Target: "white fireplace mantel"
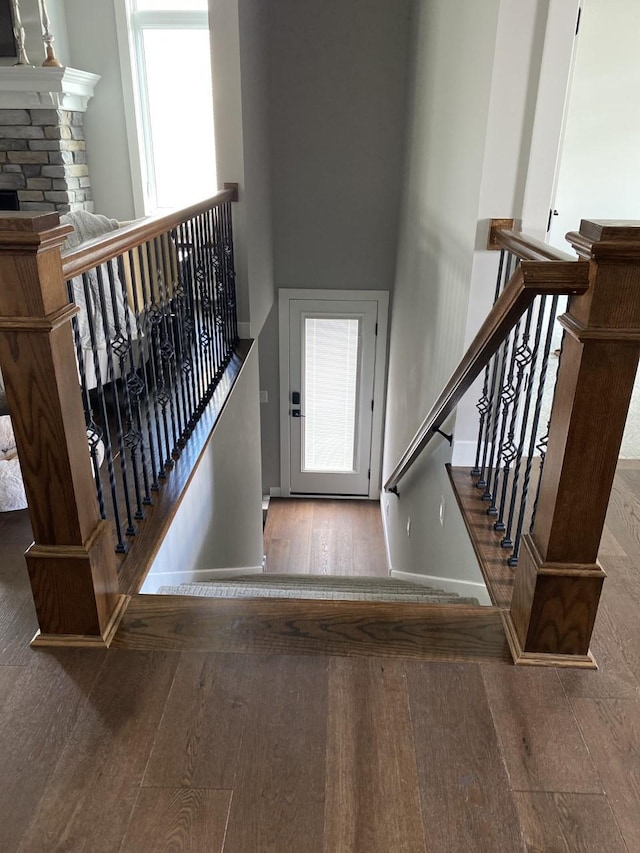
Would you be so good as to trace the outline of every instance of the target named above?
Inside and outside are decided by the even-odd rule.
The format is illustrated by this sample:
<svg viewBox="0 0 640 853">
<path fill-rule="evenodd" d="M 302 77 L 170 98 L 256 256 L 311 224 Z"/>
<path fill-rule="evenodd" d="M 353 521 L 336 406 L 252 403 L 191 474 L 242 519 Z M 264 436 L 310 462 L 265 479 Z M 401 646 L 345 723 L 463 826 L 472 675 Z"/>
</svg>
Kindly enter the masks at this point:
<svg viewBox="0 0 640 853">
<path fill-rule="evenodd" d="M 88 102 L 93 95 L 95 86 L 100 79 L 99 75 L 67 67 L 44 67 L 13 66 L 0 68 L 0 109 L 62 109 L 81 112 L 86 112 Z"/>
</svg>

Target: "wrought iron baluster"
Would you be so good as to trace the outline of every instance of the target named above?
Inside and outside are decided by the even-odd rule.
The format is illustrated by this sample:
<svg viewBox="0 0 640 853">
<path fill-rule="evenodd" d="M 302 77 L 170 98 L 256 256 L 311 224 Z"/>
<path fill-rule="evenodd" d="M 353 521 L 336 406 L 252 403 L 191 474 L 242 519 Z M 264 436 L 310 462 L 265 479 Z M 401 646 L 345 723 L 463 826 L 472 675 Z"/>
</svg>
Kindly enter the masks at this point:
<svg viewBox="0 0 640 853">
<path fill-rule="evenodd" d="M 209 287 L 212 306 L 212 316 L 215 352 L 214 366 L 215 368 L 214 379 L 216 385 L 221 375 L 224 357 L 223 348 L 222 328 L 220 312 L 219 284 L 220 268 L 220 254 L 214 220 L 214 210 L 210 209 L 204 213 L 204 224 L 209 251 L 210 269 Z"/>
<path fill-rule="evenodd" d="M 150 394 L 146 402 L 147 406 L 152 408 L 154 425 L 158 451 L 158 480 L 166 479 L 165 466 L 170 457 L 170 447 L 167 439 L 168 429 L 165 410 L 163 423 L 161 396 L 163 384 L 158 378 L 158 364 L 162 362 L 158 351 L 159 347 L 157 328 L 160 321 L 160 309 L 155 300 L 151 284 L 151 271 L 148 265 L 147 246 L 137 248 L 140 270 L 140 280 L 144 309 L 144 320 L 145 336 L 149 344 L 149 355 L 148 360 L 150 379 Z"/>
<path fill-rule="evenodd" d="M 478 473 L 478 479 L 475 485 L 480 489 L 484 489 L 483 500 L 489 500 L 489 484 L 491 477 L 488 465 L 491 459 L 490 448 L 492 433 L 497 430 L 497 424 L 500 411 L 498 389 L 502 387 L 506 341 L 502 348 L 498 350 L 490 362 L 491 377 L 488 396 L 484 394 L 478 406 L 481 417 L 484 411 L 485 423 L 483 443 L 481 458 L 482 464 L 476 466 Z M 499 277 L 496 292 L 503 290 L 510 279 L 515 259 L 511 253 L 507 253 L 506 260 L 503 266 L 504 271 L 502 281 Z"/>
<path fill-rule="evenodd" d="M 553 296 L 551 300 L 551 306 L 544 346 L 533 418 L 531 429 L 528 454 L 523 481 L 522 494 L 512 555 L 508 558 L 508 564 L 513 567 L 517 565 L 526 508 L 526 504 L 537 435 L 549 357 L 558 301 L 559 296 Z"/>
<path fill-rule="evenodd" d="M 91 292 L 90 278 L 88 273 L 83 273 L 81 277 L 82 281 L 86 308 L 86 316 L 88 324 L 92 352 L 97 394 L 103 426 L 103 440 L 109 476 L 109 481 L 116 532 L 117 543 L 116 548 L 116 553 L 126 553 L 129 548 L 124 541 L 122 533 L 122 526 L 117 496 L 115 471 L 105 394 L 102 382 L 100 365 L 98 353 L 98 342 L 94 319 L 94 302 Z M 105 337 L 109 336 L 107 327 L 104 331 Z"/>
<path fill-rule="evenodd" d="M 162 360 L 163 378 L 168 399 L 167 407 L 169 411 L 170 422 L 173 445 L 171 451 L 171 458 L 178 458 L 180 454 L 178 445 L 181 431 L 180 422 L 179 406 L 176 394 L 177 382 L 175 372 L 175 340 L 173 333 L 171 314 L 171 301 L 169 285 L 167 278 L 161 239 L 157 237 L 149 245 L 149 250 L 155 261 L 156 276 L 155 281 L 159 302 L 162 307 L 159 334 L 161 338 L 159 351 Z"/>
<path fill-rule="evenodd" d="M 499 532 L 504 532 L 506 528 L 504 521 L 510 475 L 511 464 L 517 456 L 518 449 L 514 443 L 521 398 L 526 369 L 532 360 L 533 354 L 529 346 L 530 333 L 533 314 L 533 304 L 527 310 L 521 342 L 514 351 L 517 372 L 514 393 L 514 403 L 512 408 L 507 440 L 502 449 L 503 469 L 502 491 L 499 503 L 498 518 L 494 524 L 494 529 Z"/>
<path fill-rule="evenodd" d="M 216 262 L 215 277 L 215 302 L 216 306 L 215 315 L 215 320 L 217 332 L 219 353 L 219 374 L 222 375 L 225 367 L 227 354 L 226 347 L 227 312 L 224 266 L 222 211 L 220 207 L 215 207 L 211 212 L 215 245 L 215 258 Z"/>
<path fill-rule="evenodd" d="M 145 516 L 143 505 L 151 502 L 148 478 L 145 462 L 144 444 L 142 440 L 141 417 L 139 399 L 139 394 L 134 394 L 129 379 L 135 375 L 136 384 L 142 389 L 142 384 L 135 372 L 129 301 L 126 286 L 126 278 L 122 255 L 107 265 L 112 304 L 116 304 L 116 277 L 114 267 L 116 262 L 125 320 L 125 334 L 120 330 L 120 337 L 115 340 L 112 346 L 119 359 L 121 382 L 125 406 L 126 430 L 124 437 L 124 442 L 129 451 L 134 480 L 134 488 L 136 499 L 136 511 L 133 518 L 141 521 Z M 144 496 L 141 489 L 139 467 L 142 471 L 144 488 Z M 134 425 L 134 408 L 135 406 L 137 423 Z M 137 459 L 140 450 L 140 460 Z"/>
<path fill-rule="evenodd" d="M 234 348 L 238 340 L 237 311 L 235 288 L 235 270 L 234 261 L 231 204 L 226 202 L 223 209 L 224 239 L 224 259 L 226 302 L 229 314 L 229 335 L 226 340 L 226 353 L 225 366 L 228 364 L 233 354 Z"/>
<path fill-rule="evenodd" d="M 174 366 L 176 407 L 180 432 L 178 443 L 178 448 L 183 449 L 188 434 L 189 408 L 185 391 L 186 379 L 183 369 L 185 354 L 183 335 L 183 313 L 184 291 L 178 265 L 178 245 L 177 232 L 174 228 L 162 241 L 165 252 L 165 269 L 169 270 L 171 281 L 171 295 L 170 302 L 171 306 L 170 323 L 171 339 L 174 350 Z"/>
<path fill-rule="evenodd" d="M 192 218 L 187 224 L 189 252 L 189 259 L 190 285 L 189 290 L 190 308 L 194 323 L 193 334 L 193 347 L 196 387 L 196 408 L 194 412 L 194 422 L 198 420 L 203 410 L 206 387 L 206 378 L 204 374 L 201 353 L 201 344 L 203 324 L 198 296 L 198 283 L 196 275 L 197 255 L 196 238 L 194 222 Z"/>
<path fill-rule="evenodd" d="M 506 549 L 512 549 L 514 544 L 512 536 L 513 526 L 516 510 L 523 456 L 529 427 L 529 416 L 531 408 L 533 381 L 541 353 L 541 343 L 544 326 L 544 318 L 547 301 L 547 296 L 540 296 L 534 304 L 535 328 L 534 340 L 532 347 L 532 356 L 529 366 L 529 371 L 524 381 L 525 386 L 523 396 L 524 401 L 516 456 L 513 467 L 513 480 L 509 504 L 509 511 L 505 529 L 505 534 L 501 542 L 501 546 Z"/>
<path fill-rule="evenodd" d="M 173 420 L 170 405 L 171 398 L 170 387 L 167 381 L 165 366 L 165 355 L 163 351 L 162 322 L 163 323 L 165 307 L 162 303 L 158 288 L 157 271 L 153 241 L 149 240 L 145 244 L 147 261 L 149 294 L 149 310 L 151 318 L 154 364 L 156 383 L 156 402 L 160 406 L 165 452 L 162 463 L 162 471 L 159 476 L 166 477 L 166 469 L 173 466 L 171 431 L 171 420 Z"/>
<path fill-rule="evenodd" d="M 128 252 L 128 259 L 131 276 L 137 334 L 139 345 L 139 366 L 136 374 L 132 373 L 128 379 L 130 391 L 137 399 L 139 411 L 144 404 L 144 420 L 146 424 L 146 439 L 149 445 L 149 456 L 152 478 L 151 491 L 157 491 L 159 487 L 159 476 L 156 458 L 161 459 L 161 449 L 156 453 L 153 431 L 154 425 L 151 412 L 151 402 L 153 394 L 150 382 L 147 361 L 153 359 L 151 342 L 147 332 L 148 321 L 142 279 L 143 275 L 140 250 L 137 248 Z M 139 278 L 136 274 L 135 258 L 138 258 Z M 156 432 L 159 424 L 155 418 Z M 140 426 L 143 418 L 139 417 Z M 149 496 L 147 503 L 152 503 Z M 146 473 L 146 465 L 142 468 Z M 144 449 L 144 435 L 142 445 Z"/>
<path fill-rule="evenodd" d="M 102 265 L 95 268 L 98 286 L 98 292 L 107 357 L 107 369 L 115 420 L 120 466 L 127 523 L 126 535 L 131 536 L 135 535 L 137 531 L 133 519 L 129 489 L 129 477 L 128 473 L 120 404 L 117 386 L 117 379 L 112 341 L 112 337 L 117 340 L 121 338 L 120 320 L 117 301 L 111 301 L 112 318 L 110 317 L 105 292 L 105 285 Z M 113 331 L 110 327 L 111 318 L 113 322 Z M 106 266 L 110 266 L 110 261 Z"/>
<path fill-rule="evenodd" d="M 179 262 L 179 273 L 181 290 L 183 294 L 181 300 L 181 333 L 183 340 L 183 347 L 182 372 L 185 379 L 189 414 L 187 426 L 189 435 L 195 426 L 198 401 L 197 388 L 197 380 L 195 364 L 195 324 L 193 316 L 191 293 L 191 272 L 190 258 L 188 250 L 188 236 L 186 227 L 183 222 L 178 228 Z"/>
<path fill-rule="evenodd" d="M 207 249 L 204 238 L 201 215 L 194 218 L 197 249 L 197 256 L 196 275 L 198 287 L 197 293 L 203 322 L 203 326 L 200 338 L 200 344 L 202 355 L 202 363 L 205 375 L 204 404 L 209 401 L 215 370 L 212 357 L 213 341 L 212 306 L 208 291 L 207 280 L 208 275 L 207 258 Z"/>
<path fill-rule="evenodd" d="M 499 490 L 500 466 L 500 461 L 504 454 L 505 444 L 505 437 L 509 420 L 510 409 L 516 409 L 516 390 L 514 386 L 514 377 L 517 363 L 518 341 L 520 333 L 521 318 L 507 340 L 507 349 L 511 346 L 511 354 L 506 377 L 500 392 L 500 400 L 502 407 L 500 422 L 500 433 L 497 450 L 493 484 L 488 487 L 491 497 L 491 502 L 486 514 L 498 516 L 502 514 L 502 507 L 499 508 L 497 498 Z"/>
<path fill-rule="evenodd" d="M 100 463 L 98 456 L 98 448 L 102 438 L 102 432 L 95 422 L 87 383 L 84 355 L 81 336 L 79 328 L 78 317 L 74 316 L 72 320 L 72 328 L 76 353 L 87 435 L 88 447 L 93 469 L 95 486 L 100 516 L 104 521 L 106 515 L 103 486 L 101 478 Z M 72 281 L 70 280 L 66 282 L 70 301 L 76 302 Z"/>
</svg>

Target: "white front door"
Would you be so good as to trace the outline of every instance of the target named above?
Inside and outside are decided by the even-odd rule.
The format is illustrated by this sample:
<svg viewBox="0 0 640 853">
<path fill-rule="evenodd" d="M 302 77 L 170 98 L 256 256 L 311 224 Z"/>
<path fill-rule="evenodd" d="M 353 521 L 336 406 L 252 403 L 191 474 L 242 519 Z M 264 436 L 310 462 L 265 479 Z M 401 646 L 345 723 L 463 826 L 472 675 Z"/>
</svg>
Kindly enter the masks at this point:
<svg viewBox="0 0 640 853">
<path fill-rule="evenodd" d="M 290 476 L 290 494 L 305 494 L 369 496 L 370 488 L 376 346 L 379 302 L 372 299 L 340 299 L 288 298 L 288 386 L 281 391 L 287 394 L 288 445 Z"/>
</svg>

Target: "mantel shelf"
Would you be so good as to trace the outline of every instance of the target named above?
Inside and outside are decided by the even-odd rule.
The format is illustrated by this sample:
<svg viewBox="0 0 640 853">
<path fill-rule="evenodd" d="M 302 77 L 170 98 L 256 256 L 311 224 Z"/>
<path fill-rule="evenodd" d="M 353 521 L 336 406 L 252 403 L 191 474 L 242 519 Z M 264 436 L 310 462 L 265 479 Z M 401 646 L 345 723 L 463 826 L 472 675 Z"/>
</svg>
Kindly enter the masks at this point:
<svg viewBox="0 0 640 853">
<path fill-rule="evenodd" d="M 64 109 L 82 112 L 86 111 L 88 102 L 93 95 L 95 86 L 100 79 L 100 75 L 68 67 L 45 67 L 14 66 L 0 68 L 0 109 Z"/>
</svg>

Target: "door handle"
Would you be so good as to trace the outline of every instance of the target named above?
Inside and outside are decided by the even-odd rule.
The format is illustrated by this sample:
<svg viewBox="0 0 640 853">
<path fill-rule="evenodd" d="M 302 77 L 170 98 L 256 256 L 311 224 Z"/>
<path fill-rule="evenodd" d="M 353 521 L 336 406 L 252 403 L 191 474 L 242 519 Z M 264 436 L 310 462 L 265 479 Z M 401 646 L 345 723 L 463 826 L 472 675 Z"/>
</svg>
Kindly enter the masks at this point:
<svg viewBox="0 0 640 853">
<path fill-rule="evenodd" d="M 292 409 L 291 412 L 291 417 L 296 418 L 303 418 L 306 416 L 302 414 L 301 413 L 300 409 Z"/>
</svg>

